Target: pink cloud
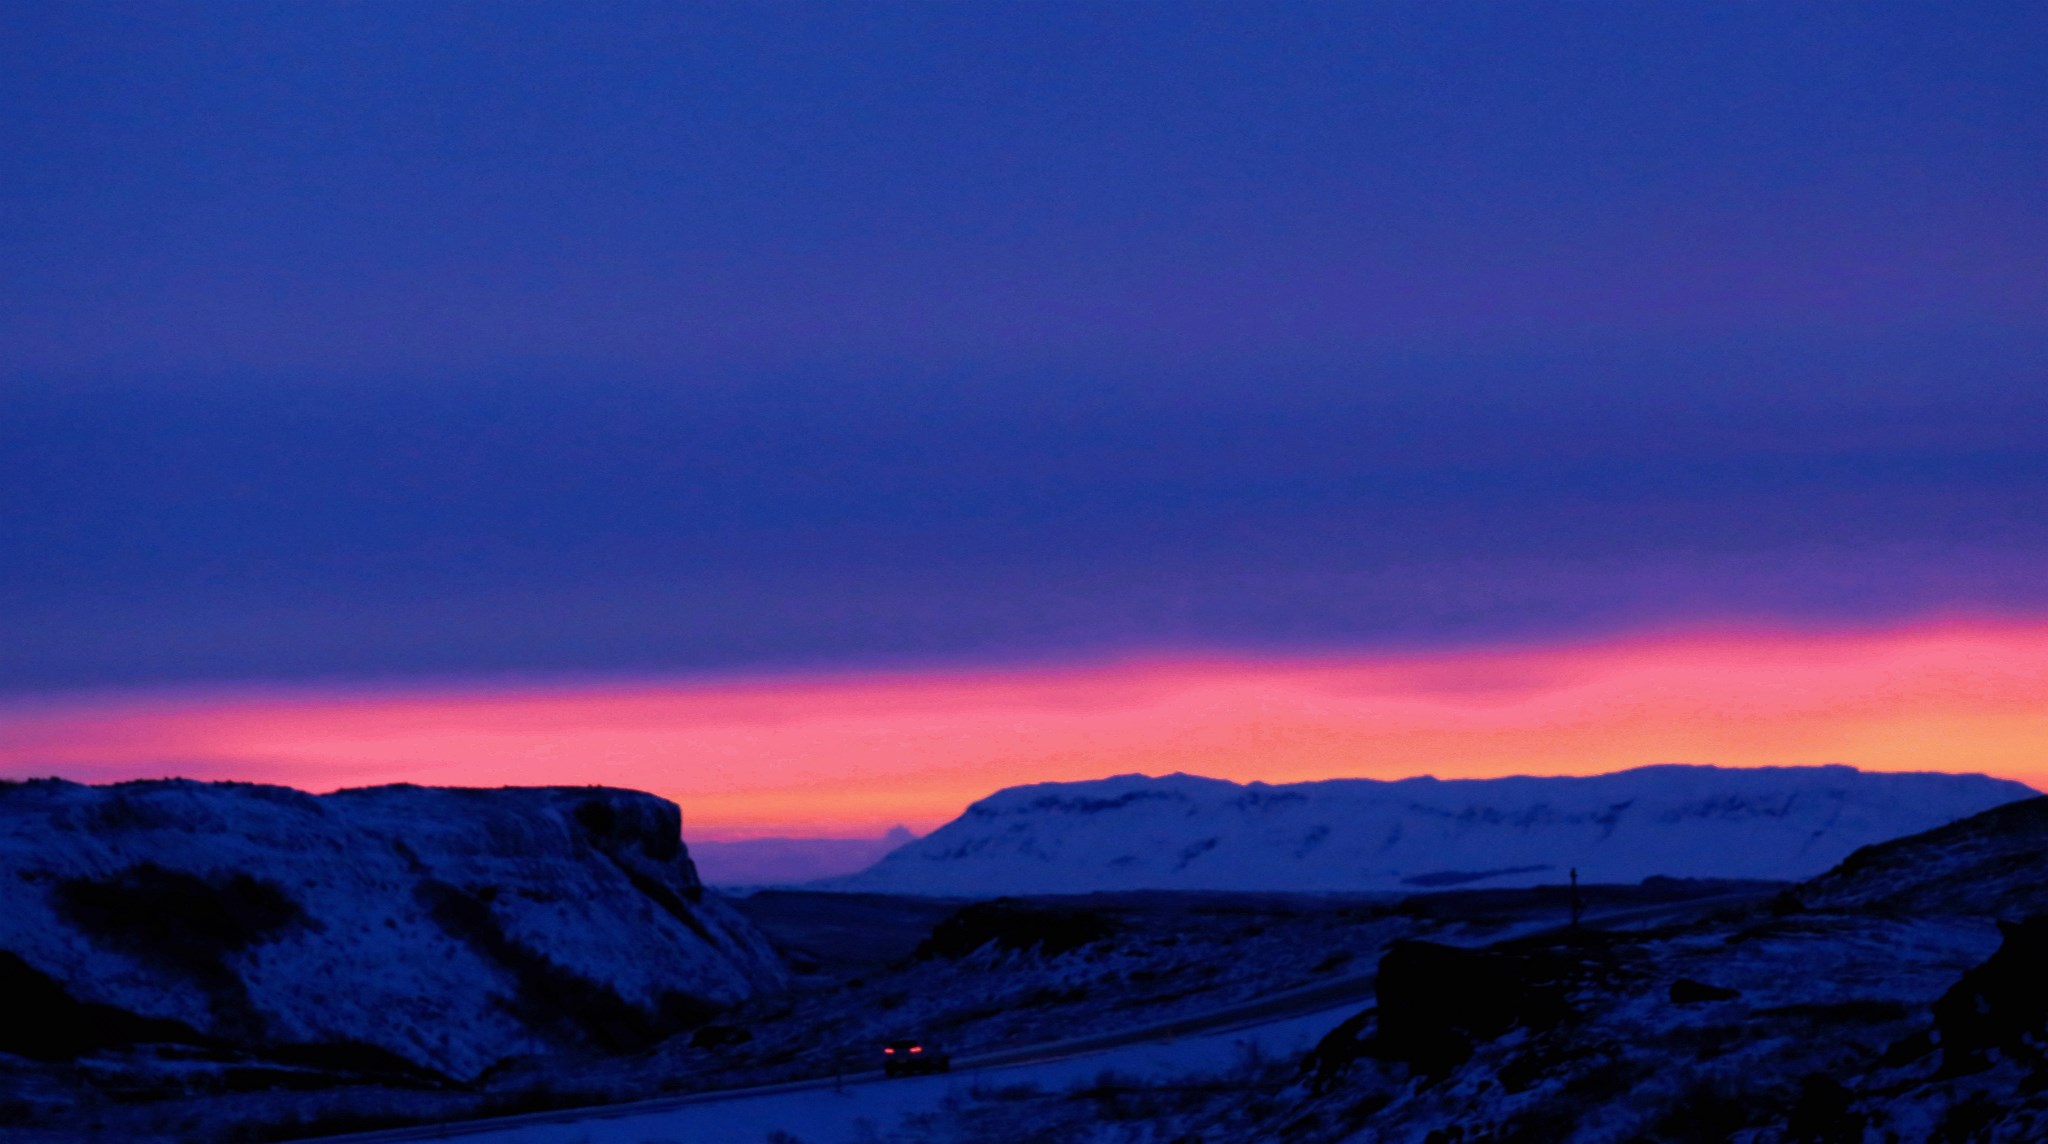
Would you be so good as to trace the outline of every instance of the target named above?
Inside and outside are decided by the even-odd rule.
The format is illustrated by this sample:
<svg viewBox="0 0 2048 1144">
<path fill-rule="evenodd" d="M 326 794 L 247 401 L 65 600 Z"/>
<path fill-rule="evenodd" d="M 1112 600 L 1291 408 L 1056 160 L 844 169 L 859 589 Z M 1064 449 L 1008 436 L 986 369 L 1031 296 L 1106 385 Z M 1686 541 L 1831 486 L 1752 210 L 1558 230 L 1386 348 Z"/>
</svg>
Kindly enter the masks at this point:
<svg viewBox="0 0 2048 1144">
<path fill-rule="evenodd" d="M 1267 659 L 1176 657 L 1064 669 L 629 684 L 105 696 L 0 710 L 0 774 L 100 781 L 168 775 L 281 783 L 313 790 L 399 781 L 451 785 L 604 784 L 652 790 L 683 805 L 689 837 L 875 833 L 898 821 L 930 829 L 999 786 L 1180 770 L 1241 780 L 1594 773 L 1661 761 L 1747 765 L 1843 762 L 1878 770 L 1975 770 L 2048 786 L 2048 623 L 1952 622 L 1857 634 L 1752 631 L 1634 637 L 1595 644 L 1466 652 Z"/>
</svg>

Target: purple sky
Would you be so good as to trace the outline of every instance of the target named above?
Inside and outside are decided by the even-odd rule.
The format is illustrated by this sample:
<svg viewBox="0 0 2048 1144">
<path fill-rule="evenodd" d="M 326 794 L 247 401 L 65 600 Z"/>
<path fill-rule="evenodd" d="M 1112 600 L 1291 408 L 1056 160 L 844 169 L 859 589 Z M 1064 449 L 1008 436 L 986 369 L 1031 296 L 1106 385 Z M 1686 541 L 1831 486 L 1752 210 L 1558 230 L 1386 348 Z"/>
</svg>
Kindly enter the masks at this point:
<svg viewBox="0 0 2048 1144">
<path fill-rule="evenodd" d="M 2048 611 L 2048 15 L 2016 4 L 227 5 L 78 3 L 24 14 L 0 48 L 0 379 L 0 696 L 130 684 L 528 674 L 693 673 L 1050 661 L 1128 652 L 1467 645 L 1704 623 L 1881 624 L 1932 614 Z"/>
</svg>

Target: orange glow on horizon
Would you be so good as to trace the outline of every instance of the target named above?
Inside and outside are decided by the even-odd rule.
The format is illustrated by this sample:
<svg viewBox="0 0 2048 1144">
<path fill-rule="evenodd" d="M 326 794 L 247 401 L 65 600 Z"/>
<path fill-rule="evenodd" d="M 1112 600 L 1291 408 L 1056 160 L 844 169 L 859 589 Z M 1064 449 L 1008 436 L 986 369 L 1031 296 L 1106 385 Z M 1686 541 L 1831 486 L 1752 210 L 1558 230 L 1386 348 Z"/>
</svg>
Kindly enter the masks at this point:
<svg viewBox="0 0 2048 1144">
<path fill-rule="evenodd" d="M 798 680 L 196 695 L 142 694 L 0 708 L 0 774 L 103 781 L 171 775 L 279 783 L 316 791 L 391 782 L 470 786 L 596 784 L 647 789 L 681 803 L 690 839 L 796 835 L 875 835 L 898 821 L 928 831 L 995 789 L 1022 783 L 1183 771 L 1245 781 L 1598 773 L 1661 761 L 1744 765 L 1846 763 L 1873 770 L 1978 771 L 2048 787 L 2048 623 L 1935 623 L 1875 633 L 1732 633 L 1639 637 L 1571 647 L 1301 658 L 1173 658 L 1069 669 L 868 675 Z"/>
</svg>

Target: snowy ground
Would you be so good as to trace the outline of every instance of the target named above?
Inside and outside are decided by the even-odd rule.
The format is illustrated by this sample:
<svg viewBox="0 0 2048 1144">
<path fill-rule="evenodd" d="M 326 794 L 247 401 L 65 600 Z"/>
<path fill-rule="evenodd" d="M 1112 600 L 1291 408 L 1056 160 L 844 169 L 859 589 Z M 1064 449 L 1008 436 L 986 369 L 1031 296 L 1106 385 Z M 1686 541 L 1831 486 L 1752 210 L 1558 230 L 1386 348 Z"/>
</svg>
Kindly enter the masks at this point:
<svg viewBox="0 0 2048 1144">
<path fill-rule="evenodd" d="M 1075 1115 L 1075 1102 L 1127 1090 L 1142 1105 L 1187 1105 L 1192 1112 L 1234 1087 L 1273 1086 L 1295 1076 L 1304 1052 L 1364 1003 L 1363 989 L 1355 997 L 1315 1002 L 1316 1008 L 1263 1018 L 1256 1014 L 1260 1004 L 1286 1009 L 1285 996 L 1250 1004 L 1240 1016 L 1222 1006 L 1218 1030 L 1096 1049 L 1081 1043 L 1094 1038 L 1045 1045 L 1030 1061 L 1008 1064 L 1015 1051 L 983 1053 L 957 1060 L 954 1073 L 885 1081 L 868 1061 L 865 1070 L 842 1080 L 783 1084 L 735 1095 L 705 1094 L 576 1111 L 549 1112 L 470 1125 L 454 1124 L 346 1137 L 353 1142 L 452 1139 L 508 1144 L 570 1144 L 619 1141 L 628 1144 L 817 1144 L 1032 1139 L 1028 1125 Z M 1614 908 L 1592 914 L 1617 927 L 1638 925 L 1754 897 L 1754 891 L 1675 902 Z M 1546 929 L 1557 921 L 1544 914 L 1464 937 L 1472 944 Z M 1370 977 L 1349 980 L 1369 989 Z"/>
<path fill-rule="evenodd" d="M 1223 1033 L 1119 1047 L 1044 1062 L 984 1068 L 961 1067 L 946 1075 L 885 1080 L 872 1073 L 845 1081 L 752 1095 L 698 1099 L 656 1111 L 593 1111 L 564 1123 L 549 1115 L 512 1126 L 455 1126 L 348 1137 L 353 1142 L 452 1138 L 475 1144 L 723 1144 L 867 1144 L 907 1135 L 921 1137 L 924 1119 L 975 1102 L 998 1102 L 1095 1086 L 1108 1075 L 1155 1087 L 1210 1078 L 1240 1070 L 1259 1059 L 1296 1058 L 1358 1006 L 1354 1004 Z"/>
</svg>

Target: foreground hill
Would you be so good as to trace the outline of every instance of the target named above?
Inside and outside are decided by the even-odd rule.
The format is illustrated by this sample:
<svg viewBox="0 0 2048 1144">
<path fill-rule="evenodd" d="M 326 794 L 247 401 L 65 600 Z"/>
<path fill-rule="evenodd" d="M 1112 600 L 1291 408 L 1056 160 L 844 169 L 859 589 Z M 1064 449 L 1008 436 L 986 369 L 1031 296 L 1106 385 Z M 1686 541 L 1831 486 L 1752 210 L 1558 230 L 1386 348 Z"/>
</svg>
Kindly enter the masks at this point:
<svg viewBox="0 0 2048 1144">
<path fill-rule="evenodd" d="M 249 1052 L 268 1062 L 337 1063 L 467 1081 L 506 1057 L 572 1048 L 635 1049 L 779 982 L 782 972 L 764 940 L 718 901 L 705 896 L 680 840 L 678 807 L 648 794 L 602 788 L 444 789 L 392 786 L 314 796 L 279 787 L 170 781 L 92 787 L 44 779 L 0 785 L 0 983 L 17 1015 L 0 1034 L 0 1051 L 49 1062 L 120 1053 L 204 1061 Z"/>
<path fill-rule="evenodd" d="M 1794 880 L 1819 874 L 1861 846 L 1915 833 L 2037 793 L 2023 785 L 1980 775 L 1867 773 L 1845 766 L 1733 769 L 1704 766 L 1654 766 L 1588 778 L 1341 780 L 1282 785 L 1241 784 L 1180 774 L 1157 778 L 1129 774 L 1097 781 L 1012 787 L 975 804 L 956 820 L 856 875 L 820 883 L 821 888 L 909 894 L 974 896 L 1142 889 L 1389 891 L 1534 885 L 1562 881 L 1572 867 L 1588 882 L 1633 882 L 1652 875 Z"/>
<path fill-rule="evenodd" d="M 1550 935 L 1480 951 L 1398 942 L 1379 965 L 1379 1004 L 1333 1030 L 1311 1058 L 1317 1095 L 1290 1108 L 1286 1138 L 1304 1140 L 1549 1139 L 1811 1141 L 1951 1140 L 2033 1142 L 2048 1136 L 2048 996 L 2040 977 L 2048 935 L 2048 797 L 1997 808 L 1947 827 L 1860 851 L 1833 871 L 1785 892 L 1769 911 L 1635 933 Z"/>
<path fill-rule="evenodd" d="M 1900 915 L 1965 914 L 2012 919 L 2048 913 L 2048 797 L 2014 802 L 1919 835 L 1867 847 L 1854 853 L 1838 867 L 1800 888 L 1800 900 L 1814 909 L 1881 911 Z"/>
</svg>

